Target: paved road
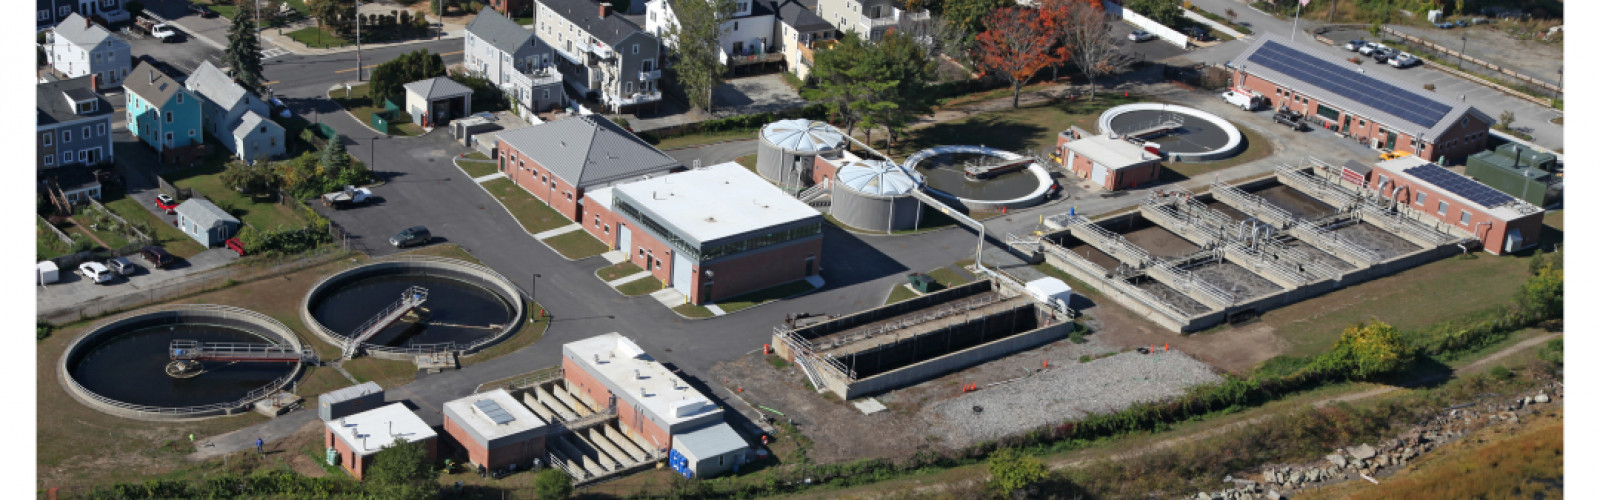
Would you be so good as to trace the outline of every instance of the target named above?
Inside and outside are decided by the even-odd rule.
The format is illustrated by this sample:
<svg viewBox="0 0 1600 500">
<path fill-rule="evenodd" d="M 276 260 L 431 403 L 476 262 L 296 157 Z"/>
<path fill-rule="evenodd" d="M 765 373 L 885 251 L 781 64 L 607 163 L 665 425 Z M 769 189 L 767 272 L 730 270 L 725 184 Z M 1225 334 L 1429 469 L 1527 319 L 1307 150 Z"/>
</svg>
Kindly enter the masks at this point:
<svg viewBox="0 0 1600 500">
<path fill-rule="evenodd" d="M 1364 64 L 1366 70 L 1382 73 L 1412 84 L 1419 89 L 1428 83 L 1435 84 L 1437 95 L 1470 103 L 1496 120 L 1503 111 L 1511 111 L 1517 117 L 1516 126 L 1526 126 L 1538 145 L 1555 150 L 1564 148 L 1563 127 L 1548 122 L 1562 113 L 1488 88 L 1424 66 L 1402 69 L 1395 69 L 1386 65 Z M 1266 31 L 1288 37 L 1294 30 L 1293 22 L 1278 19 L 1233 0 L 1192 0 L 1195 7 L 1221 14 L 1231 7 L 1237 15 L 1237 20 L 1257 32 Z M 1225 62 L 1238 54 L 1250 41 L 1236 40 L 1205 49 L 1193 51 L 1188 57 L 1197 62 Z M 1308 46 L 1347 58 L 1348 52 L 1316 42 L 1307 32 L 1322 23 L 1301 19 L 1296 40 L 1306 42 Z"/>
</svg>

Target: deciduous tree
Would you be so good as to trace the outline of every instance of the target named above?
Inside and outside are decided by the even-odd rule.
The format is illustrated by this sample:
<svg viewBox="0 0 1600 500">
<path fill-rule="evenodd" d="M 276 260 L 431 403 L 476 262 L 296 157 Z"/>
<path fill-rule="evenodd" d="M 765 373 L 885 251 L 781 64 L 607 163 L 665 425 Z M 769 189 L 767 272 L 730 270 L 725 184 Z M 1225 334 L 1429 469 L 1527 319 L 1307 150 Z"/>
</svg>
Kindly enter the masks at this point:
<svg viewBox="0 0 1600 500">
<path fill-rule="evenodd" d="M 880 105 L 867 108 L 866 114 L 875 125 L 885 127 L 888 146 L 892 148 L 897 138 L 915 118 L 931 110 L 931 102 L 927 88 L 937 64 L 913 37 L 897 33 L 889 33 L 870 48 L 876 55 L 870 61 L 883 66 L 882 85 L 872 99 Z"/>
<path fill-rule="evenodd" d="M 1368 380 L 1404 369 L 1413 358 L 1413 351 L 1399 331 L 1387 323 L 1375 320 L 1367 323 L 1360 323 L 1347 327 L 1331 350 L 1320 356 L 1315 364 L 1316 368 L 1329 375 L 1343 375 L 1355 380 Z"/>
<path fill-rule="evenodd" d="M 939 15 L 965 33 L 976 35 L 985 29 L 987 20 L 998 10 L 1016 5 L 1013 0 L 941 0 L 935 13 Z"/>
<path fill-rule="evenodd" d="M 538 499 L 563 500 L 571 496 L 573 489 L 571 478 L 564 471 L 554 468 L 542 470 L 534 479 L 534 489 Z"/>
<path fill-rule="evenodd" d="M 677 24 L 670 24 L 664 36 L 673 43 L 676 60 L 674 72 L 689 98 L 691 106 L 708 111 L 712 110 L 714 89 L 723 82 L 727 69 L 721 60 L 720 38 L 726 29 L 724 22 L 732 17 L 736 7 L 733 0 L 680 0 L 673 3 Z"/>
<path fill-rule="evenodd" d="M 1046 17 L 1041 15 L 1038 9 L 1023 7 L 1008 7 L 997 11 L 987 19 L 987 30 L 978 35 L 976 56 L 979 68 L 987 72 L 993 72 L 1011 84 L 1013 92 L 1013 108 L 1019 107 L 1020 89 L 1042 69 L 1067 60 L 1066 50 L 1059 46 L 1057 32 Z"/>
<path fill-rule="evenodd" d="M 1010 447 L 997 449 L 988 459 L 988 468 L 991 476 L 990 484 L 1003 494 L 1009 496 L 1041 481 L 1048 477 L 1048 470 L 1043 463 L 1033 456 L 1026 455 Z"/>
<path fill-rule="evenodd" d="M 271 166 L 265 161 L 258 160 L 250 164 L 240 161 L 231 162 L 221 175 L 220 179 L 225 187 L 247 194 L 254 194 L 267 192 L 276 185 L 276 176 Z"/>
<path fill-rule="evenodd" d="M 1172 26 L 1182 18 L 1182 10 L 1177 0 L 1128 0 L 1125 4 L 1127 8 L 1147 17 L 1163 25 Z"/>
<path fill-rule="evenodd" d="M 446 68 L 438 54 L 428 52 L 426 49 L 418 49 L 381 64 L 374 68 L 370 76 L 369 94 L 375 107 L 382 108 L 386 99 L 403 100 L 404 96 L 403 86 L 407 83 L 446 75 Z"/>
<path fill-rule="evenodd" d="M 339 33 L 346 33 L 353 30 L 351 22 L 354 18 L 356 9 L 355 0 L 306 0 L 307 6 L 312 17 L 317 20 L 319 26 L 327 28 Z"/>
<path fill-rule="evenodd" d="M 1110 23 L 1100 0 L 1047 0 L 1041 10 L 1045 11 L 1055 26 L 1061 45 L 1069 51 L 1071 59 L 1090 83 L 1090 100 L 1094 99 L 1097 88 L 1095 82 L 1096 78 L 1113 73 L 1123 66 L 1124 56 L 1117 50 Z"/>
</svg>

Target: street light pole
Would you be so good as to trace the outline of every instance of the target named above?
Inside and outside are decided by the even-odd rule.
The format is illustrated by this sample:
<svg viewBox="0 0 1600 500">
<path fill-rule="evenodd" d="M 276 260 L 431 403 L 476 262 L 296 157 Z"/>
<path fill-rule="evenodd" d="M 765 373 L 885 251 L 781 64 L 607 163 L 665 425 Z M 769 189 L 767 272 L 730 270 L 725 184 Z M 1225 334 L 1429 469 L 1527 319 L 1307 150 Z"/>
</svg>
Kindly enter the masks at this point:
<svg viewBox="0 0 1600 500">
<path fill-rule="evenodd" d="M 1464 54 L 1465 46 L 1467 41 L 1467 37 L 1463 36 L 1461 38 L 1462 44 L 1462 48 L 1460 52 L 1458 52 L 1458 66 L 1461 66 L 1464 70 Z"/>
<path fill-rule="evenodd" d="M 354 3 L 355 7 L 355 19 L 357 39 L 357 51 L 356 55 L 357 63 L 357 80 L 361 82 L 362 78 L 361 45 L 361 38 L 360 33 L 361 17 L 359 12 L 360 0 L 356 0 Z"/>
<path fill-rule="evenodd" d="M 530 287 L 530 301 L 537 305 L 536 298 L 536 289 L 537 279 L 543 275 L 536 273 L 532 275 L 532 283 Z M 538 307 L 542 309 L 542 305 Z"/>
</svg>

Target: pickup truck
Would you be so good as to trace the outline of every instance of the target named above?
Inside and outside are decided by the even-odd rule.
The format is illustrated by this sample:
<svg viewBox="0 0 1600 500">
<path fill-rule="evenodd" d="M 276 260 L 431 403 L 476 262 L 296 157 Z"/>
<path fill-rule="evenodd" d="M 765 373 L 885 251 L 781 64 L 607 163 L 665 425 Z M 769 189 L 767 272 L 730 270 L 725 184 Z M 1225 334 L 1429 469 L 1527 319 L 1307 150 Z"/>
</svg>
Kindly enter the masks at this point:
<svg viewBox="0 0 1600 500">
<path fill-rule="evenodd" d="M 347 186 L 344 190 L 339 191 L 322 195 L 322 200 L 324 205 L 332 208 L 339 209 L 366 203 L 371 198 L 371 191 L 366 188 L 358 188 L 354 186 Z"/>
</svg>

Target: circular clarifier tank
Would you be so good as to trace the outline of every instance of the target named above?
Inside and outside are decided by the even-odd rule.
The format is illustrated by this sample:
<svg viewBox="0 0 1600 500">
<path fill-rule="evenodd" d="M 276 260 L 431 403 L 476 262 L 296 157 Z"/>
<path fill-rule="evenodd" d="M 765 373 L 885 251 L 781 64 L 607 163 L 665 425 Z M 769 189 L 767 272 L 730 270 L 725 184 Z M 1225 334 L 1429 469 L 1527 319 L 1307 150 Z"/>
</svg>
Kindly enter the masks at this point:
<svg viewBox="0 0 1600 500">
<path fill-rule="evenodd" d="M 1042 203 L 1055 183 L 1044 167 L 1017 153 L 979 146 L 941 146 L 917 152 L 906 160 L 905 167 L 913 170 L 925 179 L 925 188 L 932 194 L 946 201 L 971 211 L 999 211 L 1004 208 L 1017 209 Z M 982 167 L 1002 167 L 988 170 Z M 975 170 L 983 173 L 974 176 Z"/>
<path fill-rule="evenodd" d="M 405 257 L 380 260 L 330 276 L 313 287 L 303 303 L 302 318 L 311 330 L 330 343 L 342 347 L 368 328 L 377 330 L 361 344 L 361 350 L 375 357 L 406 359 L 415 355 L 445 351 L 472 353 L 501 339 L 518 328 L 524 312 L 520 292 L 508 279 L 485 267 L 458 260 L 426 257 Z M 420 290 L 425 298 L 420 305 L 391 322 L 373 320 Z"/>
<path fill-rule="evenodd" d="M 235 413 L 292 382 L 301 371 L 303 345 L 291 330 L 269 317 L 244 309 L 212 305 L 180 305 L 154 308 L 95 324 L 68 346 L 57 369 L 66 390 L 83 403 L 110 414 L 141 419 L 183 419 Z M 204 359 L 182 361 L 184 368 L 174 372 L 174 342 L 193 345 L 242 347 L 246 350 L 277 352 L 277 356 L 252 355 L 256 358 L 240 361 L 239 348 Z"/>
<path fill-rule="evenodd" d="M 1215 114 L 1184 106 L 1155 103 L 1136 103 L 1114 107 L 1101 114 L 1098 124 L 1101 133 L 1122 136 L 1134 135 L 1142 141 L 1156 143 L 1163 153 L 1186 162 L 1219 160 L 1234 156 L 1247 147 L 1238 128 Z"/>
</svg>

